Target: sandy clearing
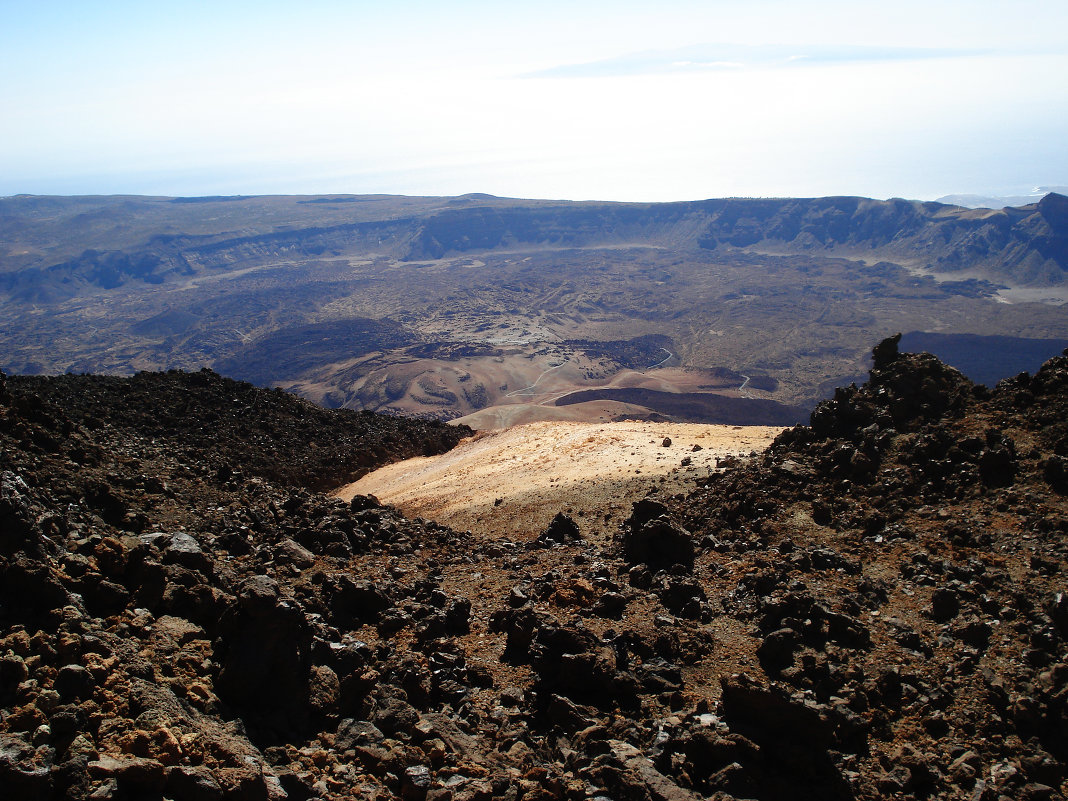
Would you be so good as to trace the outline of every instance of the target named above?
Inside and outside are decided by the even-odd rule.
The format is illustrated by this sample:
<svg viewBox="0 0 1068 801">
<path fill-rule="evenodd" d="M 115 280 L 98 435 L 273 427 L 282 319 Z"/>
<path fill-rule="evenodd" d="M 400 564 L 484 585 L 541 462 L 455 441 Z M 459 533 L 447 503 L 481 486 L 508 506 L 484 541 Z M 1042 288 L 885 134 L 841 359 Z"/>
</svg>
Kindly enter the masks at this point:
<svg viewBox="0 0 1068 801">
<path fill-rule="evenodd" d="M 356 494 L 370 494 L 414 517 L 423 517 L 491 538 L 529 540 L 540 534 L 557 511 L 569 511 L 589 538 L 609 537 L 628 514 L 632 502 L 651 493 L 667 496 L 692 489 L 696 481 L 716 470 L 717 459 L 763 450 L 782 429 L 775 427 L 636 422 L 588 423 L 541 421 L 504 430 L 479 433 L 444 455 L 411 459 L 382 468 L 335 493 L 346 501 Z M 666 436 L 672 445 L 662 445 Z"/>
</svg>

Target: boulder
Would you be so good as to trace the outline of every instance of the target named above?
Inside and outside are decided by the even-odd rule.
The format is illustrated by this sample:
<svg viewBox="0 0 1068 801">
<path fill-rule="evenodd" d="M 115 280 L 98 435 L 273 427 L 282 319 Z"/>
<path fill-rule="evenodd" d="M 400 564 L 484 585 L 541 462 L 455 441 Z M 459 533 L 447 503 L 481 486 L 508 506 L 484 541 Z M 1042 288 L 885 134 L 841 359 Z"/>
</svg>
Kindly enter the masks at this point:
<svg viewBox="0 0 1068 801">
<path fill-rule="evenodd" d="M 162 790 L 166 783 L 167 775 L 164 766 L 157 760 L 139 757 L 119 757 L 103 756 L 98 760 L 87 763 L 90 776 L 96 779 L 115 779 L 122 791 L 135 794 L 144 794 L 157 793 Z"/>
<path fill-rule="evenodd" d="M 695 554 L 695 548 L 690 534 L 680 527 L 671 519 L 666 506 L 649 498 L 634 502 L 631 514 L 624 523 L 623 540 L 623 557 L 631 565 L 645 564 L 654 569 L 679 565 L 692 570 Z"/>
<path fill-rule="evenodd" d="M 310 628 L 303 614 L 293 602 L 281 597 L 277 583 L 264 575 L 249 578 L 239 589 L 237 599 L 227 608 L 219 622 L 220 637 L 214 660 L 220 665 L 216 686 L 218 696 L 239 711 L 247 722 L 259 723 L 283 730 L 302 727 L 308 716 Z"/>
<path fill-rule="evenodd" d="M 205 766 L 189 766 L 183 765 L 173 767 L 168 771 L 165 789 L 165 796 L 176 801 L 220 801 L 223 797 L 223 790 L 213 773 Z"/>
<path fill-rule="evenodd" d="M 571 517 L 562 512 L 558 512 L 554 517 L 547 528 L 538 538 L 538 543 L 547 545 L 556 544 L 565 544 L 575 542 L 581 542 L 582 538 L 579 527 Z"/>
</svg>

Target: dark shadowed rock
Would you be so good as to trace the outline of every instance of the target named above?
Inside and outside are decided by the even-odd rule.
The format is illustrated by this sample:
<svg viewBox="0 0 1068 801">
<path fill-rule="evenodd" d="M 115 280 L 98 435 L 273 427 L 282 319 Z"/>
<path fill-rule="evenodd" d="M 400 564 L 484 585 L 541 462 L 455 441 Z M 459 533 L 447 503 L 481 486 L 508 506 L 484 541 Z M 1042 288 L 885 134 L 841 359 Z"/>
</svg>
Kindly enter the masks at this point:
<svg viewBox="0 0 1068 801">
<path fill-rule="evenodd" d="M 794 660 L 794 652 L 801 647 L 800 635 L 792 629 L 784 628 L 772 632 L 765 637 L 757 652 L 763 667 L 770 673 L 775 673 L 792 664 Z"/>
<path fill-rule="evenodd" d="M 644 564 L 654 568 L 670 567 L 677 564 L 689 568 L 693 566 L 695 551 L 691 535 L 671 520 L 666 506 L 650 499 L 644 499 L 634 503 L 632 513 L 624 523 L 623 540 L 623 557 L 630 564 Z"/>
<path fill-rule="evenodd" d="M 538 538 L 538 542 L 544 544 L 565 544 L 582 540 L 580 530 L 576 522 L 569 516 L 559 511 L 554 517 L 547 528 Z"/>
<path fill-rule="evenodd" d="M 516 659 L 525 659 L 528 655 L 530 645 L 540 626 L 548 621 L 548 617 L 527 606 L 519 608 L 513 608 L 496 611 L 490 616 L 489 627 L 492 632 L 502 633 L 506 634 L 506 643 L 505 656 Z"/>
<path fill-rule="evenodd" d="M 373 723 L 383 732 L 390 735 L 396 735 L 400 733 L 407 733 L 413 730 L 420 717 L 418 711 L 403 698 L 397 695 L 391 695 L 379 701 L 372 716 Z"/>
<path fill-rule="evenodd" d="M 898 346 L 902 336 L 901 332 L 894 335 L 883 340 L 873 348 L 872 352 L 873 360 L 873 367 L 878 368 L 885 367 L 898 358 Z"/>
<path fill-rule="evenodd" d="M 37 764 L 33 747 L 19 736 L 9 733 L 0 733 L 0 787 L 12 798 L 36 799 L 49 797 L 52 789 L 52 779 L 48 765 Z"/>
<path fill-rule="evenodd" d="M 789 697 L 780 689 L 760 685 L 743 674 L 721 680 L 722 693 L 721 704 L 724 717 L 732 728 L 758 742 L 790 744 L 793 750 L 823 752 L 833 744 L 833 729 L 822 718 L 817 709 Z"/>
<path fill-rule="evenodd" d="M 1018 471 L 1015 453 L 1010 443 L 999 443 L 983 450 L 979 459 L 979 469 L 981 478 L 986 485 L 993 487 L 1004 487 L 1012 484 Z"/>
<path fill-rule="evenodd" d="M 88 772 L 94 779 L 115 779 L 123 792 L 134 794 L 148 794 L 158 792 L 166 785 L 167 774 L 163 765 L 157 760 L 138 757 L 125 757 L 117 758 L 105 756 L 98 760 L 88 763 Z"/>
<path fill-rule="evenodd" d="M 220 637 L 216 658 L 220 664 L 217 688 L 220 697 L 240 711 L 247 719 L 277 728 L 301 727 L 307 719 L 309 688 L 309 653 L 311 634 L 303 614 L 293 603 L 280 597 L 277 583 L 263 575 L 247 580 L 239 590 L 237 600 L 224 613 L 219 623 Z"/>
<path fill-rule="evenodd" d="M 18 475 L 10 471 L 6 470 L 0 473 L 0 552 L 12 553 L 19 548 L 28 545 L 33 548 L 33 542 L 29 537 L 33 529 L 34 514 L 28 499 L 29 489 L 24 480 Z"/>
<path fill-rule="evenodd" d="M 338 625 L 348 628 L 354 621 L 367 622 L 375 622 L 381 613 L 390 607 L 392 603 L 387 593 L 374 583 L 365 579 L 355 579 L 346 575 L 338 575 L 327 585 L 326 594 L 332 612 Z"/>
<path fill-rule="evenodd" d="M 960 611 L 960 599 L 958 593 L 954 590 L 947 587 L 935 589 L 932 595 L 931 615 L 936 621 L 944 622 L 949 620 L 956 616 Z"/>
<path fill-rule="evenodd" d="M 166 785 L 164 791 L 167 797 L 179 801 L 218 801 L 223 798 L 223 791 L 212 772 L 204 766 L 175 766 L 168 771 Z"/>
<path fill-rule="evenodd" d="M 607 592 L 599 598 L 593 608 L 594 614 L 603 617 L 617 619 L 623 615 L 627 605 L 627 598 L 623 594 L 616 592 Z"/>
<path fill-rule="evenodd" d="M 92 694 L 94 683 L 91 673 L 84 666 L 73 664 L 62 666 L 57 674 L 53 684 L 54 689 L 65 699 L 80 698 L 86 698 Z"/>
</svg>

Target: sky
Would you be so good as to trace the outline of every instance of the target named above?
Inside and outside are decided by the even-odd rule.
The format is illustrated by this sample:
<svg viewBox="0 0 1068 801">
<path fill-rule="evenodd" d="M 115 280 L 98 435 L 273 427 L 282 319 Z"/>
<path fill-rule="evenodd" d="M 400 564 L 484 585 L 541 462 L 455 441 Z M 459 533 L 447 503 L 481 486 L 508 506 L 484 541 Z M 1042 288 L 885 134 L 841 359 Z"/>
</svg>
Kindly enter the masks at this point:
<svg viewBox="0 0 1068 801">
<path fill-rule="evenodd" d="M 483 192 L 509 197 L 657 201 L 734 196 L 856 195 L 929 199 L 952 193 L 1023 194 L 1038 186 L 1068 184 L 1068 4 L 1062 0 L 921 0 L 705 0 L 526 2 L 332 1 L 144 0 L 0 0 L 0 193 L 194 195 L 364 193 L 443 195 Z"/>
</svg>

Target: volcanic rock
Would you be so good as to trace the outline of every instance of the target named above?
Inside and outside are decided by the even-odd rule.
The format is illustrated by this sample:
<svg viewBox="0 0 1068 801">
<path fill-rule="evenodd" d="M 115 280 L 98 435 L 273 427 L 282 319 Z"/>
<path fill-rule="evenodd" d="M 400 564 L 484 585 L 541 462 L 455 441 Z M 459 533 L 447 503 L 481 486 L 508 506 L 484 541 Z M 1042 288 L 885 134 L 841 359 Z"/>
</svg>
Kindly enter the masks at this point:
<svg viewBox="0 0 1068 801">
<path fill-rule="evenodd" d="M 624 523 L 623 542 L 623 558 L 632 565 L 644 564 L 653 567 L 670 567 L 677 564 L 691 569 L 694 559 L 694 545 L 689 533 L 675 524 L 664 504 L 647 498 L 634 503 L 632 513 Z"/>
<path fill-rule="evenodd" d="M 1068 456 L 1068 356 L 987 390 L 925 356 L 885 348 L 876 357 L 869 383 L 842 390 L 766 450 L 709 476 L 690 494 L 639 501 L 615 542 L 591 528 L 585 542 L 566 537 L 534 549 L 410 519 L 366 496 L 345 504 L 315 490 L 368 466 L 447 443 L 453 435 L 428 424 L 330 412 L 206 373 L 101 377 L 2 378 L 0 389 L 0 786 L 21 798 L 233 798 L 526 799 L 750 797 L 763 799 L 1062 798 L 1068 793 L 1064 718 L 1068 677 L 1068 508 L 1056 465 Z"/>
<path fill-rule="evenodd" d="M 558 543 L 563 544 L 582 540 L 579 527 L 572 518 L 562 512 L 558 512 L 554 517 L 547 528 L 538 538 L 538 542 L 544 544 Z"/>
</svg>

